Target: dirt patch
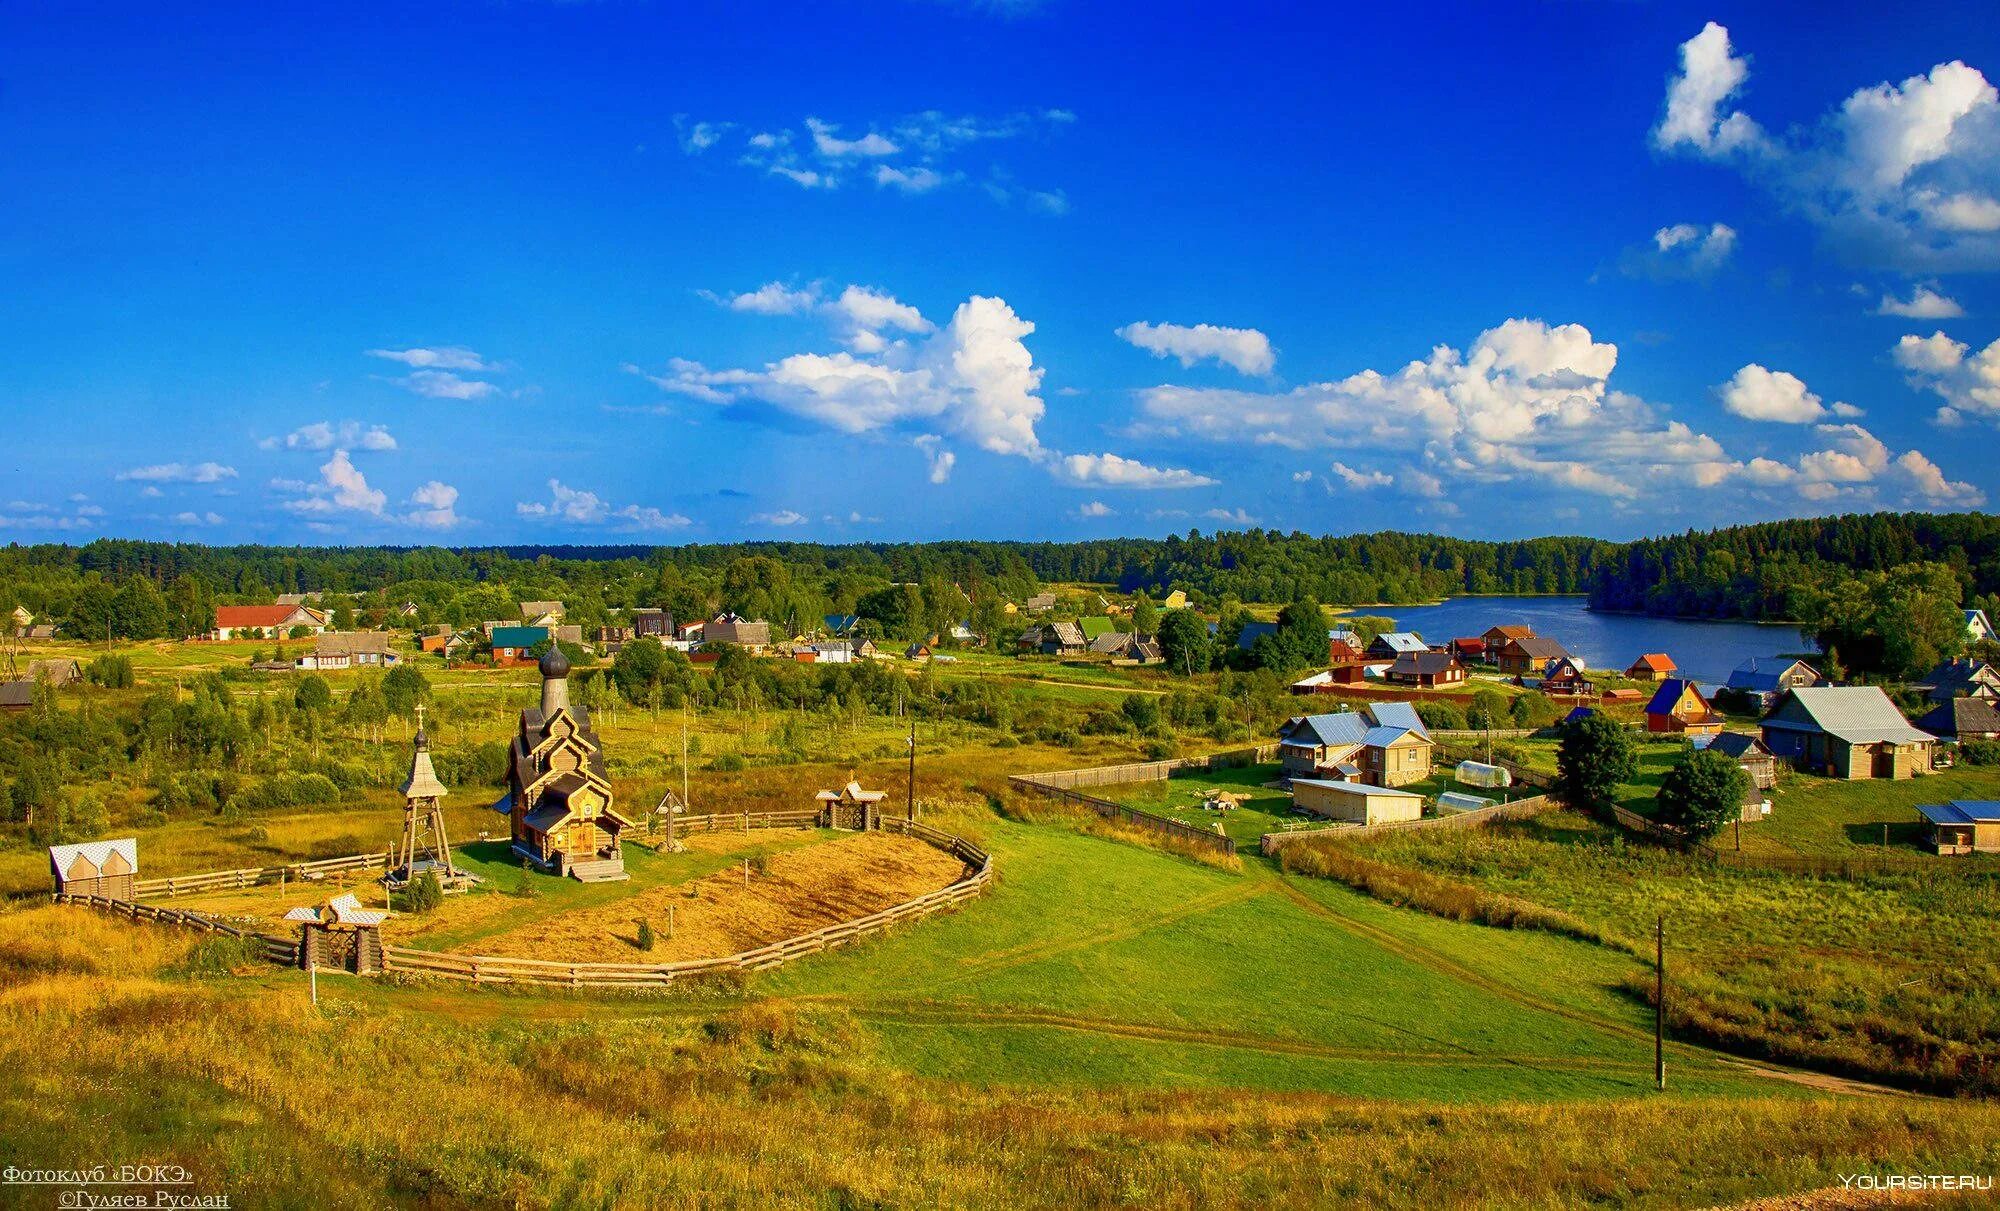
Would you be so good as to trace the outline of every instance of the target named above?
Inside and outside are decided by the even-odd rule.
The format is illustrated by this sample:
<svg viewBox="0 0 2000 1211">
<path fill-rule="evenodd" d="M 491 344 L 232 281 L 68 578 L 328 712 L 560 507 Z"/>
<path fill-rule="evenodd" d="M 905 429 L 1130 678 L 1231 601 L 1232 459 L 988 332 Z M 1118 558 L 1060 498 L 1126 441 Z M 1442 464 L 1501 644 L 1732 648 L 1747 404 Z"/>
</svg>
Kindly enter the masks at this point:
<svg viewBox="0 0 2000 1211">
<path fill-rule="evenodd" d="M 478 953 L 499 956 L 582 962 L 661 962 L 726 955 L 863 916 L 948 885 L 963 874 L 962 862 L 920 841 L 878 832 L 771 855 L 762 874 L 753 872 L 747 884 L 740 866 L 681 886 L 651 888 L 609 905 L 569 912 L 478 943 Z M 650 921 L 657 942 L 650 952 L 636 947 L 639 921 Z"/>
</svg>

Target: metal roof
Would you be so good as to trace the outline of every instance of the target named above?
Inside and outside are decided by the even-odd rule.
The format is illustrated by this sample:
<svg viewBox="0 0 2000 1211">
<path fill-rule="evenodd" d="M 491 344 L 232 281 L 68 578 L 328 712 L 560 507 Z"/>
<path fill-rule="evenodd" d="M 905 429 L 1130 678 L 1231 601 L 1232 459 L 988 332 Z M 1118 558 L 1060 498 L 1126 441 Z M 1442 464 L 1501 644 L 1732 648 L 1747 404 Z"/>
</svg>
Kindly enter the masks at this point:
<svg viewBox="0 0 2000 1211">
<path fill-rule="evenodd" d="M 1418 634 L 1407 632 L 1389 632 L 1378 635 L 1376 641 L 1384 644 L 1397 653 L 1412 653 L 1428 651 L 1428 646 Z"/>
<path fill-rule="evenodd" d="M 1412 732 L 1428 740 L 1428 731 L 1412 702 L 1380 702 L 1370 704 L 1367 709 L 1378 725 L 1398 728 Z"/>
<path fill-rule="evenodd" d="M 138 863 L 136 838 L 122 838 L 48 847 L 48 851 L 53 868 L 60 874 L 67 871 L 79 855 L 88 859 L 93 866 L 101 870 L 112 852 L 120 854 L 136 873 Z"/>
<path fill-rule="evenodd" d="M 1298 717 L 1288 721 L 1285 729 L 1287 741 L 1292 743 L 1311 742 L 1330 747 L 1361 745 L 1368 730 L 1368 724 L 1362 716 L 1353 712 L 1341 712 Z M 1304 740 L 1299 736 L 1302 728 L 1305 734 Z"/>
<path fill-rule="evenodd" d="M 1401 797 L 1422 799 L 1423 795 L 1398 789 L 1381 787 L 1360 783 L 1313 779 L 1293 778 L 1293 786 L 1306 785 L 1330 789 L 1344 794 L 1363 795 L 1373 797 Z"/>
<path fill-rule="evenodd" d="M 491 633 L 491 645 L 496 648 L 529 648 L 549 637 L 548 628 L 537 626 L 496 626 Z"/>
<path fill-rule="evenodd" d="M 1807 687 L 1788 690 L 1788 696 L 1798 704 L 1818 730 L 1851 744 L 1930 742 L 1935 738 L 1911 725 L 1880 687 L 1873 686 Z M 1774 716 L 1765 718 L 1762 725 L 1782 730 L 1814 730 L 1810 727 Z"/>
<path fill-rule="evenodd" d="M 1392 726 L 1376 726 L 1365 732 L 1363 743 L 1366 747 L 1386 748 L 1413 733 L 1408 728 Z"/>
<path fill-rule="evenodd" d="M 1963 824 L 2000 823 L 2000 801 L 1953 800 L 1943 804 L 1918 805 L 1918 811 L 1934 824 Z"/>
</svg>

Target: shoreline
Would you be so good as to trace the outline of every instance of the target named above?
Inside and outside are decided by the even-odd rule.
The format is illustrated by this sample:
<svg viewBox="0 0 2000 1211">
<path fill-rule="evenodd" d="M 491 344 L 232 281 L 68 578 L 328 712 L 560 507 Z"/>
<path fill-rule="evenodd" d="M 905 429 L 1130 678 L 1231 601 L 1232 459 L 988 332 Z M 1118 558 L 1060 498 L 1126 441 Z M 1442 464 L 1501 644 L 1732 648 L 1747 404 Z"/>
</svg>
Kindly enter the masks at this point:
<svg viewBox="0 0 2000 1211">
<path fill-rule="evenodd" d="M 1783 627 L 1803 632 L 1804 623 L 1795 620 L 1748 618 L 1722 618 L 1688 615 L 1670 615 L 1654 614 L 1641 610 L 1599 608 L 1588 604 L 1588 594 L 1556 593 L 1535 594 L 1521 593 L 1476 594 L 1467 593 L 1439 600 L 1416 603 L 1369 603 L 1345 606 L 1329 610 L 1333 616 L 1346 616 L 1361 611 L 1391 611 L 1416 608 L 1434 608 L 1461 600 L 1487 600 L 1514 598 L 1542 601 L 1573 598 L 1584 599 L 1586 612 L 1610 616 L 1640 618 L 1687 623 L 1709 623 Z"/>
</svg>

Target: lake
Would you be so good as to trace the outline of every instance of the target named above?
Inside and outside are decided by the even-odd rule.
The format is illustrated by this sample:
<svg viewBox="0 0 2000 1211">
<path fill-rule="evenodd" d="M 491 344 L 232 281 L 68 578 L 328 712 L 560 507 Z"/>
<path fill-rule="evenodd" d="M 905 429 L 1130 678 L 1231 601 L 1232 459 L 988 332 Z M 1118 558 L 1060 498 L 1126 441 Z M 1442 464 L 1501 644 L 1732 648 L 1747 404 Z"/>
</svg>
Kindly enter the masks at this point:
<svg viewBox="0 0 2000 1211">
<path fill-rule="evenodd" d="M 1720 684 L 1744 660 L 1813 651 L 1815 644 L 1794 627 L 1740 622 L 1686 620 L 1589 611 L 1585 596 L 1491 596 L 1454 598 L 1438 605 L 1355 608 L 1350 613 L 1394 617 L 1400 630 L 1414 631 L 1433 644 L 1478 635 L 1493 625 L 1521 624 L 1532 627 L 1536 634 L 1556 640 L 1592 668 L 1624 670 L 1643 652 L 1665 652 L 1673 658 L 1683 675 L 1704 683 Z"/>
</svg>

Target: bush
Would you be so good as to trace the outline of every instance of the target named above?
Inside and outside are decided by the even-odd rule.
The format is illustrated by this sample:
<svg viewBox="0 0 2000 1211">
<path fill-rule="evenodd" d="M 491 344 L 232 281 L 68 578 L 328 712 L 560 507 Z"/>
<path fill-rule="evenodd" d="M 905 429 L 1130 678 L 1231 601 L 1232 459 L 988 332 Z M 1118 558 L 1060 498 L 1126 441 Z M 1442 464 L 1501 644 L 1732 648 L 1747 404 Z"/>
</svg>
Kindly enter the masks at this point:
<svg viewBox="0 0 2000 1211">
<path fill-rule="evenodd" d="M 1428 728 L 1443 730 L 1463 730 L 1468 726 L 1467 715 L 1454 704 L 1443 701 L 1419 701 L 1416 706 L 1418 716 Z"/>
<path fill-rule="evenodd" d="M 723 754 L 715 757 L 708 763 L 708 769 L 714 772 L 738 772 L 745 768 L 744 758 L 737 754 Z"/>
<path fill-rule="evenodd" d="M 339 802 L 343 793 L 333 780 L 320 773 L 281 773 L 270 777 L 233 797 L 225 806 L 236 811 L 253 811 L 324 805 Z"/>
<path fill-rule="evenodd" d="M 636 940 L 637 948 L 643 952 L 649 952 L 653 950 L 656 944 L 656 939 L 649 921 L 642 919 L 639 925 Z"/>
<path fill-rule="evenodd" d="M 405 891 L 405 910 L 419 914 L 427 914 L 433 911 L 442 903 L 443 890 L 434 870 L 426 870 L 422 876 Z"/>
<path fill-rule="evenodd" d="M 2000 765 L 2000 742 L 1979 740 L 1963 741 L 1958 747 L 1959 759 L 1970 765 L 1979 766 Z"/>
</svg>

